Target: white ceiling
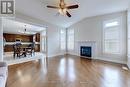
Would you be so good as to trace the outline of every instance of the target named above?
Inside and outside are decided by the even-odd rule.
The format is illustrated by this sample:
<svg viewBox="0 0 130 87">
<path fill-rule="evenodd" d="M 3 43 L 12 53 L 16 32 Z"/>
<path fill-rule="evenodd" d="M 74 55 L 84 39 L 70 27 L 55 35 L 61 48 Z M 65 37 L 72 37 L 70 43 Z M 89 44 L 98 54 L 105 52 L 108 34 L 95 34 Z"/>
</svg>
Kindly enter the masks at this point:
<svg viewBox="0 0 130 87">
<path fill-rule="evenodd" d="M 19 34 L 26 34 L 31 35 L 39 32 L 45 30 L 45 28 L 41 27 L 28 24 L 16 21 L 15 20 L 3 19 L 2 23 L 3 21 L 3 32 L 6 33 Z M 25 28 L 26 28 L 26 32 L 25 33 Z M 26 24 L 26 27 L 25 26 Z"/>
<path fill-rule="evenodd" d="M 57 5 L 59 1 L 60 0 L 15 0 L 16 2 L 16 11 L 32 17 L 36 17 L 35 18 L 43 20 L 56 25 L 64 27 L 67 27 L 83 19 L 84 18 L 94 16 L 110 13 L 122 11 L 127 9 L 128 7 L 129 0 L 65 0 L 65 1 L 68 5 L 75 4 L 79 4 L 79 8 L 77 9 L 72 10 L 68 11 L 73 15 L 71 16 L 73 17 L 69 18 L 65 16 L 56 16 L 56 13 L 59 11 L 52 9 L 46 8 L 47 5 Z"/>
</svg>

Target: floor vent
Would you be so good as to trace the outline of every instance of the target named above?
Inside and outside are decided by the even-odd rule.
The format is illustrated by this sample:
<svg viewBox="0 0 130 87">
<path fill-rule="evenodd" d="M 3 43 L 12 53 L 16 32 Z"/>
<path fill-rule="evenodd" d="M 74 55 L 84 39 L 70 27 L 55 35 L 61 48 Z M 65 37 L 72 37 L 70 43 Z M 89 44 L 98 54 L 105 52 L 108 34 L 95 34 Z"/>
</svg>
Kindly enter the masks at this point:
<svg viewBox="0 0 130 87">
<path fill-rule="evenodd" d="M 129 70 L 126 66 L 122 66 L 122 69 L 125 70 Z"/>
</svg>

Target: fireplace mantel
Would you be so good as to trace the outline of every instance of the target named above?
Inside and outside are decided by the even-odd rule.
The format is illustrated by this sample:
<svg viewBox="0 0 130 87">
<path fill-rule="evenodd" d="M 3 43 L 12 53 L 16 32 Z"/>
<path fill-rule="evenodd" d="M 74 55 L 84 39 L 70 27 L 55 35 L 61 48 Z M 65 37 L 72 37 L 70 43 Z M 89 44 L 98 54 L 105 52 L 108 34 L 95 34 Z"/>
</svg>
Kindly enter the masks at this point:
<svg viewBox="0 0 130 87">
<path fill-rule="evenodd" d="M 93 41 L 87 40 L 85 41 L 77 41 L 75 42 L 82 43 L 96 43 L 96 41 Z"/>
</svg>

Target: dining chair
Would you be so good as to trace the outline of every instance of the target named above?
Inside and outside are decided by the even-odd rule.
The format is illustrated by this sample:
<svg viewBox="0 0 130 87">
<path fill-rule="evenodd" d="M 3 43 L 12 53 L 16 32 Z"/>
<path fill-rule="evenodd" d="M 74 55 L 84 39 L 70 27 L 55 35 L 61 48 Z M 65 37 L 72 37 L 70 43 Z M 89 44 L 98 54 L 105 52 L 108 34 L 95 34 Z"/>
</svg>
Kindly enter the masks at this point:
<svg viewBox="0 0 130 87">
<path fill-rule="evenodd" d="M 17 54 L 17 58 L 19 56 L 19 52 L 17 47 L 15 43 L 13 46 L 13 55 L 14 59 Z"/>
<path fill-rule="evenodd" d="M 18 56 L 19 58 L 24 55 L 25 58 L 26 56 L 26 50 L 25 52 L 22 48 L 21 50 L 21 45 L 18 45 L 14 44 L 13 47 L 14 52 L 13 55 L 14 59 L 17 54 L 17 58 Z"/>
<path fill-rule="evenodd" d="M 27 55 L 31 55 L 31 57 L 33 53 L 33 49 L 31 47 L 27 47 L 29 48 L 26 48 L 26 53 Z"/>
<path fill-rule="evenodd" d="M 35 43 L 33 42 L 32 44 L 28 45 L 29 49 L 27 49 L 27 53 L 30 53 L 32 57 L 32 54 L 36 55 L 35 54 Z"/>
</svg>

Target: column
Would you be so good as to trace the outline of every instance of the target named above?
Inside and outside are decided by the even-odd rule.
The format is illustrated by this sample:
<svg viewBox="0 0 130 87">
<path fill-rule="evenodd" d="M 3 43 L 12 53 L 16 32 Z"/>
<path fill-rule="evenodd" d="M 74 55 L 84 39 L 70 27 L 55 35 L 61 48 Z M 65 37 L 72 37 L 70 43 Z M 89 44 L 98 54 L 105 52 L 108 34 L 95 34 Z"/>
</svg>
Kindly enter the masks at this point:
<svg viewBox="0 0 130 87">
<path fill-rule="evenodd" d="M 0 61 L 3 61 L 3 29 L 2 22 L 2 18 L 0 18 Z"/>
</svg>

